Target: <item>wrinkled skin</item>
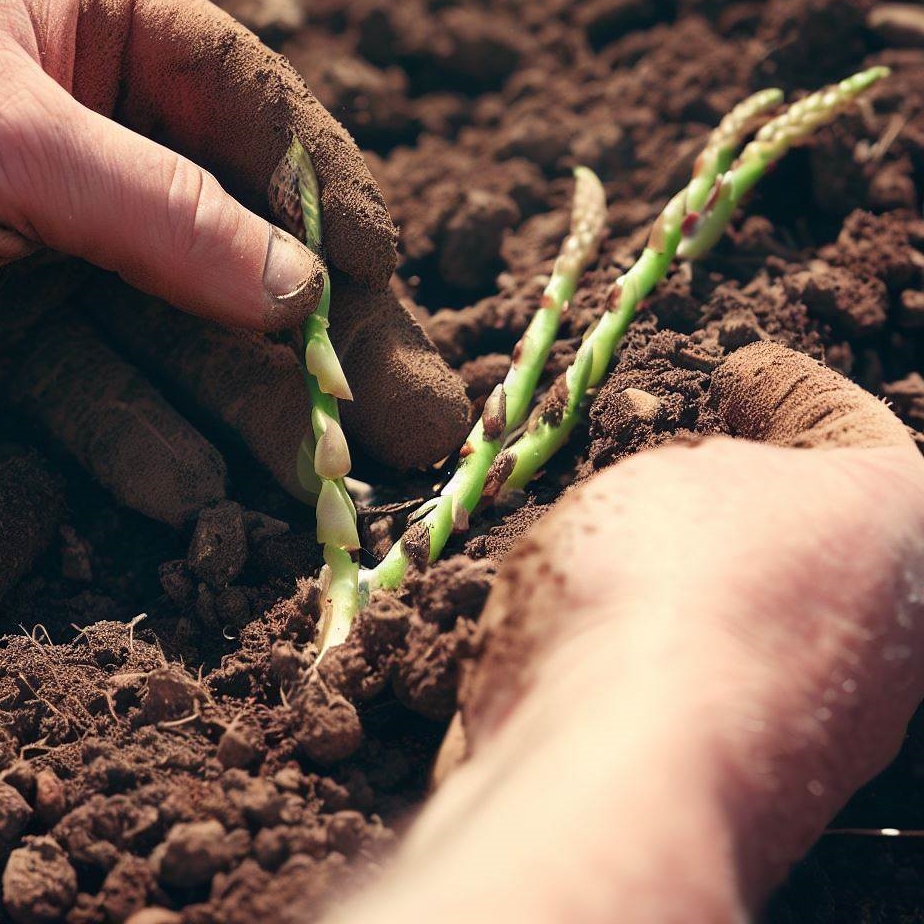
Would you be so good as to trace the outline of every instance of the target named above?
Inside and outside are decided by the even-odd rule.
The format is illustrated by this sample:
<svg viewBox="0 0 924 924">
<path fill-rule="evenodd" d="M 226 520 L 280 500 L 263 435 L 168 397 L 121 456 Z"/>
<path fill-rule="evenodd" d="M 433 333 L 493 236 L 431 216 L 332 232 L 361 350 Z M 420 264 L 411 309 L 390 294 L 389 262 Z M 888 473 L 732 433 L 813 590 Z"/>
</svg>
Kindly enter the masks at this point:
<svg viewBox="0 0 924 924">
<path fill-rule="evenodd" d="M 888 763 L 900 746 L 907 722 L 924 694 L 924 461 L 885 407 L 842 380 L 845 416 L 866 410 L 883 425 L 864 428 L 863 446 L 805 450 L 720 438 L 643 453 L 598 475 L 562 500 L 506 560 L 483 616 L 484 647 L 463 688 L 462 709 L 469 759 L 445 779 L 418 820 L 389 878 L 341 918 L 349 922 L 497 921 L 566 922 L 736 922 L 748 919 L 854 791 Z M 768 390 L 788 396 L 764 411 L 769 420 L 787 409 L 805 422 L 799 441 L 822 415 L 804 413 L 806 394 L 820 406 L 830 393 L 808 386 Z M 827 416 L 825 438 L 837 431 Z"/>
</svg>

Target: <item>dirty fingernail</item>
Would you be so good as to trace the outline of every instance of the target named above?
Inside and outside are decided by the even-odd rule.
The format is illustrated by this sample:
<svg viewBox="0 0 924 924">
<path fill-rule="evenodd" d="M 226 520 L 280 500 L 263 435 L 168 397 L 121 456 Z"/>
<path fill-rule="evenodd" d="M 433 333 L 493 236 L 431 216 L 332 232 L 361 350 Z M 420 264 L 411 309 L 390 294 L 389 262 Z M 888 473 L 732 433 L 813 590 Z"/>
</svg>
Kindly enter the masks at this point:
<svg viewBox="0 0 924 924">
<path fill-rule="evenodd" d="M 323 265 L 321 259 L 289 233 L 275 227 L 271 227 L 263 280 L 266 293 L 264 313 L 264 326 L 266 330 L 279 330 L 298 325 L 316 308 L 322 292 L 324 283 Z"/>
</svg>

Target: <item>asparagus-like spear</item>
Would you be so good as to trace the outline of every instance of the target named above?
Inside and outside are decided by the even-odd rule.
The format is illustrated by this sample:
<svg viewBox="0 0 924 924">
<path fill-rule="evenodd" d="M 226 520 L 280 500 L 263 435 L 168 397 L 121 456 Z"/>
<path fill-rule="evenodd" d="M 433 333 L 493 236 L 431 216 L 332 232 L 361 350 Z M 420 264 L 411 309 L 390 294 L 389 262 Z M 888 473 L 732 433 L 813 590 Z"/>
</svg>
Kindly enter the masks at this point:
<svg viewBox="0 0 924 924">
<path fill-rule="evenodd" d="M 694 261 L 707 252 L 720 238 L 736 207 L 764 174 L 769 166 L 783 157 L 791 147 L 805 140 L 820 127 L 834 120 L 856 97 L 890 73 L 887 67 L 877 66 L 855 74 L 837 83 L 824 88 L 792 104 L 780 115 L 763 126 L 744 149 L 732 168 L 716 179 L 702 214 L 694 215 L 692 210 L 684 229 L 684 237 L 678 249 L 678 257 Z"/>
<path fill-rule="evenodd" d="M 599 180 L 591 170 L 579 166 L 575 171 L 575 185 L 570 232 L 561 248 L 538 309 L 513 352 L 511 367 L 503 383 L 498 385 L 486 401 L 482 416 L 475 425 L 461 450 L 457 469 L 438 497 L 424 504 L 412 517 L 412 525 L 377 567 L 362 574 L 363 590 L 367 592 L 379 588 L 394 589 L 400 585 L 411 561 L 422 567 L 438 557 L 452 532 L 467 530 L 469 516 L 481 498 L 488 473 L 505 439 L 523 423 L 559 326 L 561 315 L 574 295 L 580 276 L 597 255 L 606 220 L 605 193 Z"/>
<path fill-rule="evenodd" d="M 768 88 L 752 95 L 737 105 L 725 115 L 717 127 L 711 132 L 706 145 L 694 164 L 692 177 L 687 189 L 685 208 L 687 212 L 699 211 L 705 204 L 717 176 L 725 172 L 730 166 L 745 136 L 755 127 L 755 123 L 783 101 L 783 91 L 777 88 Z"/>
<path fill-rule="evenodd" d="M 351 467 L 350 452 L 340 423 L 338 399 L 352 400 L 352 394 L 328 334 L 330 301 L 330 282 L 325 272 L 324 288 L 318 307 L 306 320 L 303 327 L 305 350 L 305 376 L 312 408 L 310 429 L 306 434 L 299 451 L 297 462 L 300 480 L 306 489 L 318 494 L 316 511 L 317 539 L 321 543 L 328 573 L 323 576 L 328 591 L 318 630 L 317 644 L 321 652 L 344 641 L 359 607 L 358 584 L 359 565 L 353 558 L 360 548 L 355 507 L 343 481 Z M 298 181 L 306 244 L 319 253 L 321 246 L 321 219 L 318 183 L 310 158 L 298 140 L 294 139 L 288 154 Z"/>
<path fill-rule="evenodd" d="M 567 440 L 578 421 L 587 390 L 596 387 L 605 375 L 642 299 L 665 276 L 675 253 L 688 260 L 702 256 L 720 237 L 736 206 L 763 174 L 795 144 L 832 119 L 861 92 L 888 73 L 888 69 L 877 66 L 800 100 L 762 127 L 729 171 L 728 164 L 756 116 L 777 104 L 781 97 L 776 89 L 758 93 L 736 106 L 713 133 L 702 155 L 698 158 L 690 185 L 671 200 L 655 222 L 642 255 L 626 274 L 617 279 L 607 296 L 607 312 L 587 334 L 573 362 L 537 410 L 527 432 L 497 456 L 489 483 L 495 491 L 522 488 Z"/>
</svg>

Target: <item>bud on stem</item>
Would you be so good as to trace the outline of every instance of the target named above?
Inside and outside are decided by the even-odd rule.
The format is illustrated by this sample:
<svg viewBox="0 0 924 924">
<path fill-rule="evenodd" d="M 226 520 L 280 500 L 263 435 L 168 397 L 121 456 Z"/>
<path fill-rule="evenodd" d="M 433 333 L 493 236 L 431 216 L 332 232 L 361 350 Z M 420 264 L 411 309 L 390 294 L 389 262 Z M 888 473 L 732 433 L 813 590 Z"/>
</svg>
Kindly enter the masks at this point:
<svg viewBox="0 0 924 924">
<path fill-rule="evenodd" d="M 339 421 L 329 416 L 319 408 L 315 408 L 311 414 L 317 441 L 315 451 L 315 472 L 322 479 L 340 479 L 345 477 L 351 469 L 351 459 L 346 439 Z"/>
<path fill-rule="evenodd" d="M 316 378 L 322 391 L 339 399 L 353 401 L 353 396 L 333 346 L 325 329 L 324 333 L 316 333 L 308 340 L 305 350 L 305 365 L 308 372 Z"/>
<path fill-rule="evenodd" d="M 316 512 L 318 542 L 323 545 L 329 591 L 320 620 L 317 641 L 320 659 L 329 648 L 344 642 L 360 605 L 358 580 L 359 568 L 353 557 L 360 547 L 355 507 L 343 480 L 351 468 L 350 451 L 340 423 L 337 399 L 352 400 L 352 394 L 328 334 L 328 314 L 330 307 L 330 282 L 325 273 L 324 289 L 317 309 L 305 320 L 304 329 L 306 382 L 312 407 L 312 434 L 306 434 L 296 460 L 300 483 L 307 489 L 311 483 L 309 464 L 319 485 Z M 322 237 L 321 209 L 318 182 L 311 160 L 298 139 L 294 137 L 287 156 L 297 178 L 306 244 L 320 254 Z"/>
</svg>

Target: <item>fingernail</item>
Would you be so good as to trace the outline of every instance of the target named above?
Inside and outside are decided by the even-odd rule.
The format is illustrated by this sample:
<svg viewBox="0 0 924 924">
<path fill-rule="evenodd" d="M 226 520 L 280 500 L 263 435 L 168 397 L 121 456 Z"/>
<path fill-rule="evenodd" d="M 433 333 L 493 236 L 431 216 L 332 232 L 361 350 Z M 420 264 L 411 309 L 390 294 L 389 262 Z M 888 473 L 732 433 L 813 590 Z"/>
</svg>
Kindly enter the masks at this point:
<svg viewBox="0 0 924 924">
<path fill-rule="evenodd" d="M 287 232 L 271 226 L 269 243 L 263 279 L 266 295 L 264 313 L 264 326 L 266 330 L 280 330 L 298 325 L 317 307 L 324 285 L 323 265 L 319 257 Z"/>
</svg>

